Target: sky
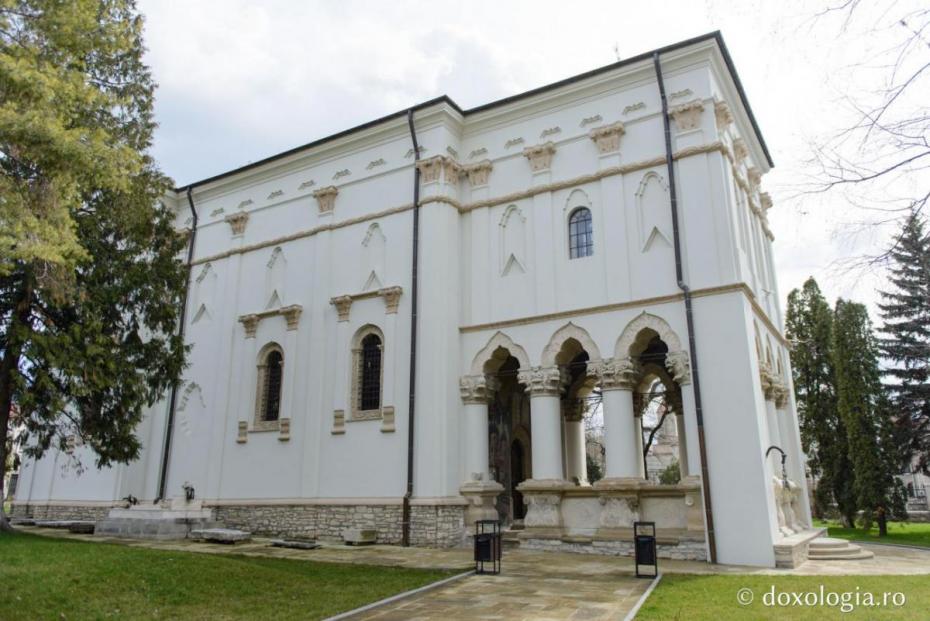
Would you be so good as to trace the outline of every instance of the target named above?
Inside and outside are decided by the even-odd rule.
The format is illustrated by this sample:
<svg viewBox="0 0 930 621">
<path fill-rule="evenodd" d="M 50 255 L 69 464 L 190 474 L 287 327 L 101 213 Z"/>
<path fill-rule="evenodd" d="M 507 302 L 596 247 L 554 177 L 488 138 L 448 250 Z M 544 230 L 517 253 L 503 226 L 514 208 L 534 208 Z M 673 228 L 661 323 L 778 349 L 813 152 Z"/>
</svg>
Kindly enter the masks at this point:
<svg viewBox="0 0 930 621">
<path fill-rule="evenodd" d="M 876 288 L 883 282 L 881 270 L 850 270 L 839 267 L 844 258 L 880 251 L 889 244 L 894 227 L 858 225 L 872 216 L 850 206 L 849 197 L 839 193 L 809 194 L 811 147 L 834 136 L 852 119 L 847 97 L 877 77 L 861 68 L 861 60 L 886 47 L 898 33 L 888 14 L 874 13 L 847 25 L 838 14 L 816 15 L 829 0 L 731 1 L 712 0 L 631 2 L 547 2 L 543 1 L 391 2 L 268 0 L 258 3 L 239 0 L 139 0 L 146 21 L 147 60 L 158 83 L 153 153 L 163 170 L 181 185 L 217 174 L 446 93 L 465 109 L 542 85 L 713 30 L 721 30 L 777 167 L 762 180 L 775 201 L 770 216 L 782 306 L 789 290 L 814 275 L 830 301 L 839 296 L 867 302 L 875 317 Z"/>
</svg>

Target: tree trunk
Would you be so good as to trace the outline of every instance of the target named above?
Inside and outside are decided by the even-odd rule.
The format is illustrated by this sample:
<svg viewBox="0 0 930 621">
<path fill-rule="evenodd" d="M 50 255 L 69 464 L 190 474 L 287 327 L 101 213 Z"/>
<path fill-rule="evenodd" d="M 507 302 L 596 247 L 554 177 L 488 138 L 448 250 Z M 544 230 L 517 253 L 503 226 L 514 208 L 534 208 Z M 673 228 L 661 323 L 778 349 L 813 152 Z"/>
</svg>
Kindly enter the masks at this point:
<svg viewBox="0 0 930 621">
<path fill-rule="evenodd" d="M 879 529 L 879 537 L 887 537 L 887 520 L 886 513 L 884 507 L 880 507 L 877 512 L 878 514 L 877 518 Z"/>
<path fill-rule="evenodd" d="M 23 281 L 18 298 L 16 299 L 10 326 L 6 333 L 11 336 L 0 363 L 0 531 L 13 531 L 4 509 L 5 492 L 3 482 L 6 475 L 6 448 L 11 426 L 13 402 L 13 377 L 19 368 L 23 345 L 22 339 L 14 337 L 18 333 L 17 327 L 28 327 L 32 294 L 31 272 L 27 269 L 23 276 Z"/>
</svg>

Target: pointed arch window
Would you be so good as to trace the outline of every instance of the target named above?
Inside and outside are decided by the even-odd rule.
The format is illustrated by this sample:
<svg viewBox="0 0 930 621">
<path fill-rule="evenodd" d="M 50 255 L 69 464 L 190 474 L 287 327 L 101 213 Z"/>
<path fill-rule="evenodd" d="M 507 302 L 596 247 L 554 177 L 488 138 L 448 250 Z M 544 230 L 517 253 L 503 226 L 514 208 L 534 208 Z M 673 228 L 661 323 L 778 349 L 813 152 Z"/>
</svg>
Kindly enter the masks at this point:
<svg viewBox="0 0 930 621">
<path fill-rule="evenodd" d="M 593 255 L 593 228 L 591 211 L 585 207 L 581 207 L 573 210 L 569 217 L 569 249 L 570 259 L 586 257 Z"/>
<path fill-rule="evenodd" d="M 264 347 L 259 356 L 257 380 L 256 419 L 256 428 L 272 428 L 279 423 L 281 408 L 283 381 L 283 372 L 284 358 L 282 349 L 275 343 L 270 343 Z"/>
</svg>

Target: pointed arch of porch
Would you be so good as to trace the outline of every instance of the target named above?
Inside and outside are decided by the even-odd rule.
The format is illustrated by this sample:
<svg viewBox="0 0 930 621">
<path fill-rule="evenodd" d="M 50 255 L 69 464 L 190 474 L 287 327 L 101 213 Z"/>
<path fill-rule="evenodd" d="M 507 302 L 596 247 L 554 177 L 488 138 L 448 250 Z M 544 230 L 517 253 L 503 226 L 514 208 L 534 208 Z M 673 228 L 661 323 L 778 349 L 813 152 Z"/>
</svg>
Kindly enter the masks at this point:
<svg viewBox="0 0 930 621">
<path fill-rule="evenodd" d="M 589 362 L 601 361 L 601 355 L 598 347 L 587 331 L 573 323 L 569 322 L 555 332 L 542 352 L 541 361 L 542 366 L 552 366 L 566 363 L 558 358 L 567 340 L 574 339 L 589 356 Z"/>
<path fill-rule="evenodd" d="M 513 357 L 517 359 L 521 369 L 529 369 L 531 365 L 525 349 L 516 343 L 505 333 L 498 331 L 491 338 L 485 347 L 476 354 L 471 365 L 470 371 L 471 375 L 481 375 L 495 372 L 500 365 L 506 361 L 506 357 L 502 358 L 498 352 L 505 350 Z"/>
<path fill-rule="evenodd" d="M 646 347 L 651 339 L 657 335 L 665 343 L 670 353 L 683 351 L 681 341 L 677 334 L 665 320 L 657 316 L 644 311 L 626 326 L 618 339 L 615 349 L 615 357 L 620 359 L 638 356 Z"/>
</svg>

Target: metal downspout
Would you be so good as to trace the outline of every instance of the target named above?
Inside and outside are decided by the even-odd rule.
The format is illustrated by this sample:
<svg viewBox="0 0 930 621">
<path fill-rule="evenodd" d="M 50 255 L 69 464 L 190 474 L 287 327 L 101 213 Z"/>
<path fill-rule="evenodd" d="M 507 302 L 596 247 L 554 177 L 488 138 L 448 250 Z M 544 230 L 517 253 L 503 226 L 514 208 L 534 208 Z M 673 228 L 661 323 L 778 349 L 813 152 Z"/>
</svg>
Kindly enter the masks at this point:
<svg viewBox="0 0 930 621">
<path fill-rule="evenodd" d="M 171 388 L 166 428 L 157 494 L 153 504 L 160 502 L 165 496 L 168 470 L 176 407 L 178 386 L 178 382 L 174 382 Z M 185 286 L 179 322 L 178 334 L 183 342 L 185 333 L 186 315 L 192 271 L 192 265 L 198 225 L 198 216 L 192 196 L 192 187 L 188 187 L 186 194 L 192 216 L 192 228 L 187 257 L 188 275 Z"/>
<path fill-rule="evenodd" d="M 693 321 L 693 314 L 691 290 L 684 281 L 682 263 L 676 185 L 668 106 L 659 52 L 654 52 L 653 57 L 661 101 L 664 129 L 667 173 L 669 178 L 669 190 L 671 209 L 677 285 L 683 291 L 686 315 L 689 349 L 697 424 L 705 516 L 710 562 L 715 564 L 717 555 L 706 451 L 699 369 Z"/>
<path fill-rule="evenodd" d="M 414 462 L 416 371 L 418 308 L 418 259 L 420 170 L 418 164 L 420 154 L 414 125 L 413 108 L 408 110 L 407 119 L 414 152 L 413 230 L 411 281 L 411 324 L 409 382 L 407 457 L 406 490 L 403 497 L 402 514 L 402 546 L 410 546 L 410 520 L 411 512 L 410 503 L 414 488 Z"/>
</svg>

